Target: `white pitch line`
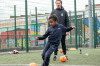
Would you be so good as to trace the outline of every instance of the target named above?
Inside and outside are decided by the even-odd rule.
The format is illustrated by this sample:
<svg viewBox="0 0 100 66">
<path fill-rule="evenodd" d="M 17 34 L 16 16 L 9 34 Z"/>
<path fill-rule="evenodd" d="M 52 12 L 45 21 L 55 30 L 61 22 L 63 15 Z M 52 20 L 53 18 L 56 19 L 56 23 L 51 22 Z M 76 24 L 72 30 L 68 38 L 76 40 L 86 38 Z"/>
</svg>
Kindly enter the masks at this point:
<svg viewBox="0 0 100 66">
<path fill-rule="evenodd" d="M 29 64 L 0 64 L 0 66 L 29 66 Z M 37 64 L 40 66 L 42 64 Z"/>
<path fill-rule="evenodd" d="M 94 66 L 94 65 L 72 65 L 60 64 L 51 64 L 48 66 Z M 29 64 L 0 64 L 0 66 L 29 66 Z M 42 64 L 37 64 L 40 66 Z M 95 66 L 98 66 L 96 64 Z"/>
<path fill-rule="evenodd" d="M 30 65 L 28 64 L 0 64 L 0 66 L 2 65 L 3 66 L 10 66 L 19 65 L 17 66 L 24 65 Z"/>
</svg>

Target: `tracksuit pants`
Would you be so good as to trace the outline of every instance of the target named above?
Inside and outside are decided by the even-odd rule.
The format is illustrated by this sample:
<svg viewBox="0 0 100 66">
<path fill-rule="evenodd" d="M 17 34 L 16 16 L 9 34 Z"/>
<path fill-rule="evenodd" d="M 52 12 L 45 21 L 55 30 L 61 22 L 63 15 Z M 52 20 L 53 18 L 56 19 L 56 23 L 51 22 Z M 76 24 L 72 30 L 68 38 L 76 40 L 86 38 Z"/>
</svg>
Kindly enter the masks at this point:
<svg viewBox="0 0 100 66">
<path fill-rule="evenodd" d="M 53 52 L 58 46 L 57 45 L 53 45 L 48 42 L 45 47 L 42 54 L 43 64 L 44 66 L 48 66 L 49 65 L 50 57 Z"/>
</svg>

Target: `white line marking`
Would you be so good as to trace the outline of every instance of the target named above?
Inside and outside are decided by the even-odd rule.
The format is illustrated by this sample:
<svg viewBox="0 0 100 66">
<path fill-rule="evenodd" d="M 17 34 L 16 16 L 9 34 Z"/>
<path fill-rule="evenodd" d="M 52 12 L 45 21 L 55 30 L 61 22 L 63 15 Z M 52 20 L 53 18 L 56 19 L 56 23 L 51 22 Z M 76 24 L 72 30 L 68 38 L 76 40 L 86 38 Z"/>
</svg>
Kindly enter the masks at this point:
<svg viewBox="0 0 100 66">
<path fill-rule="evenodd" d="M 97 66 L 95 65 L 73 65 L 61 64 L 51 64 L 48 66 Z M 29 66 L 29 64 L 0 64 L 0 66 Z M 42 64 L 37 64 L 40 66 Z"/>
</svg>

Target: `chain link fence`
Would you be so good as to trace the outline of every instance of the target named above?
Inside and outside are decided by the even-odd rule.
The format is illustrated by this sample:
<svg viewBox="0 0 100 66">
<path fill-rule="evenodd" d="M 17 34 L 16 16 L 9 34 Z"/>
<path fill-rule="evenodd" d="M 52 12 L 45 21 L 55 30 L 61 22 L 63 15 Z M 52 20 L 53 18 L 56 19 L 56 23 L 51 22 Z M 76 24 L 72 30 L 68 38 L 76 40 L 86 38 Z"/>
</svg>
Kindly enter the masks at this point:
<svg viewBox="0 0 100 66">
<path fill-rule="evenodd" d="M 48 18 L 52 10 L 52 4 L 51 0 L 43 0 L 43 2 L 35 0 L 36 1 L 32 1 L 30 0 L 26 3 L 28 3 L 28 16 L 27 14 L 28 20 L 28 24 L 26 24 L 25 17 L 26 16 L 25 13 L 26 13 L 25 9 L 25 1 L 23 0 L 10 0 L 4 1 L 6 0 L 0 0 L 0 4 L 3 4 L 1 5 L 0 6 L 0 15 L 3 15 L 1 16 L 0 17 L 0 49 L 10 49 L 15 48 L 13 49 L 18 49 L 23 50 L 28 48 L 26 47 L 28 44 L 29 49 L 33 48 L 34 47 L 40 47 L 40 46 L 44 47 L 47 41 L 47 39 L 45 40 L 40 40 L 36 41 L 35 37 L 43 35 L 48 28 L 48 22 L 47 18 Z M 75 48 L 76 44 L 76 40 L 77 42 L 77 47 L 88 47 L 89 43 L 89 29 L 88 12 L 88 5 L 85 5 L 84 8 L 86 8 L 85 10 L 77 11 L 77 27 L 76 27 L 77 31 L 77 41 L 75 38 L 75 30 L 73 30 L 68 33 L 66 33 L 66 44 L 68 48 L 71 47 Z M 100 45 L 100 12 L 99 14 L 100 8 L 97 7 L 100 6 L 100 5 L 96 5 L 96 7 L 95 11 L 97 15 L 96 16 L 96 26 L 95 26 L 97 30 L 96 31 L 97 38 L 96 42 L 97 46 Z M 76 25 L 75 20 L 75 13 L 72 9 L 72 12 L 70 9 L 68 10 L 69 22 L 70 26 L 76 26 Z M 26 26 L 28 26 L 28 40 L 27 38 L 28 43 L 26 46 L 26 36 L 27 36 L 25 32 L 26 32 Z M 75 8 L 72 6 L 65 6 L 66 3 L 64 1 L 63 4 L 66 9 L 69 8 Z M 73 5 L 74 1 L 70 0 L 69 3 L 70 1 L 69 5 Z M 49 4 L 46 2 L 50 2 Z M 36 9 L 37 6 L 37 11 Z M 85 2 L 84 0 L 83 2 Z M 87 0 L 86 2 L 88 2 Z M 78 7 L 77 9 L 79 9 Z M 39 4 L 41 5 L 38 5 Z M 48 5 L 50 6 L 47 6 Z"/>
</svg>

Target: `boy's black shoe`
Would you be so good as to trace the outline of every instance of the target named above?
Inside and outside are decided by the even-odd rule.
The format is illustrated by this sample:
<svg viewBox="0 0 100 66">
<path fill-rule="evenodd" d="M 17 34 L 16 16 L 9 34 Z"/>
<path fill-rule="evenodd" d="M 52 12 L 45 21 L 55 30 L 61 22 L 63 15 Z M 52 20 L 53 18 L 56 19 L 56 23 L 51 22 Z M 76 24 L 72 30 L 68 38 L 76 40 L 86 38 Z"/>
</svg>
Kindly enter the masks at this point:
<svg viewBox="0 0 100 66">
<path fill-rule="evenodd" d="M 41 64 L 43 65 L 40 66 L 49 66 L 47 65 Z"/>
<path fill-rule="evenodd" d="M 53 59 L 55 62 L 57 58 L 55 55 Z"/>
</svg>

